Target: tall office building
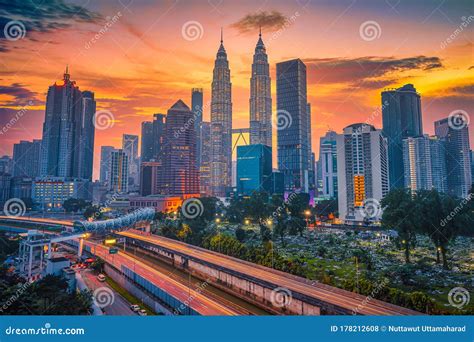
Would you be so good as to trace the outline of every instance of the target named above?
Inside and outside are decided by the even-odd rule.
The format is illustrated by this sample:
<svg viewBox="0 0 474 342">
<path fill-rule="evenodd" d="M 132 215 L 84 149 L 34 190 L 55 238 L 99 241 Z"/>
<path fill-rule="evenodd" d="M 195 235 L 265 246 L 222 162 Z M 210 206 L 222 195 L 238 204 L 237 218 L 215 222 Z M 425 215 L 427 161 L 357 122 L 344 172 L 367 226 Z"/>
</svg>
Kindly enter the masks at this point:
<svg viewBox="0 0 474 342">
<path fill-rule="evenodd" d="M 110 169 L 111 171 L 109 189 L 115 193 L 128 193 L 129 170 L 129 166 L 128 162 L 129 158 L 127 153 L 121 149 L 116 149 L 111 152 L 111 165 Z"/>
<path fill-rule="evenodd" d="M 80 121 L 78 123 L 77 127 L 79 138 L 79 153 L 75 154 L 77 159 L 76 163 L 78 166 L 78 177 L 92 181 L 93 171 L 93 163 L 94 145 L 95 135 L 94 116 L 96 112 L 96 103 L 94 93 L 90 91 L 82 91 L 82 112 Z"/>
<path fill-rule="evenodd" d="M 472 150 L 470 151 L 471 161 L 471 170 L 472 182 L 474 185 L 474 150 Z"/>
<path fill-rule="evenodd" d="M 390 187 L 404 187 L 403 144 L 403 139 L 423 135 L 422 123 L 421 104 L 420 96 L 412 84 L 407 84 L 402 87 L 397 89 L 390 89 L 382 92 L 382 104 L 383 134 L 387 137 L 389 152 L 389 163 Z"/>
<path fill-rule="evenodd" d="M 13 151 L 13 177 L 29 177 L 34 178 L 40 175 L 41 144 L 42 140 L 24 141 L 23 140 L 18 143 L 14 144 Z"/>
<path fill-rule="evenodd" d="M 434 123 L 436 136 L 445 141 L 446 160 L 448 177 L 447 176 L 448 193 L 452 195 L 465 198 L 469 193 L 472 183 L 469 135 L 468 126 L 462 115 L 459 119 L 462 124 L 459 126 L 457 122 L 451 123 L 452 118 L 445 118 Z"/>
<path fill-rule="evenodd" d="M 160 181 L 161 193 L 168 195 L 178 195 L 199 194 L 199 174 L 196 162 L 196 134 L 193 124 L 184 131 L 179 131 L 192 119 L 194 115 L 186 104 L 182 100 L 178 100 L 168 111 L 166 119 L 162 163 L 163 167 L 162 178 Z M 180 132 L 180 134 L 175 133 Z"/>
<path fill-rule="evenodd" d="M 314 159 L 314 155 L 312 151 L 312 145 L 311 122 L 311 105 L 309 102 L 307 105 L 307 122 L 306 127 L 307 133 L 308 159 L 308 172 L 309 176 L 308 179 L 309 185 L 308 183 L 309 190 L 314 190 L 316 186 L 315 171 Z"/>
<path fill-rule="evenodd" d="M 336 143 L 337 133 L 333 131 L 328 131 L 325 136 L 320 138 L 320 154 L 322 191 L 322 196 L 327 197 L 333 198 L 337 198 L 338 193 L 337 172 L 337 147 Z"/>
<path fill-rule="evenodd" d="M 148 121 L 144 121 L 141 125 L 141 151 L 140 155 L 141 159 L 141 162 L 147 162 L 153 159 L 153 147 L 154 143 L 153 138 L 154 140 L 153 131 L 153 122 Z"/>
<path fill-rule="evenodd" d="M 210 132 L 210 122 L 201 122 L 200 128 L 199 151 L 201 158 L 201 162 L 199 166 L 198 164 L 199 169 L 200 185 L 200 192 L 202 196 L 209 196 L 212 194 L 211 181 L 211 170 L 210 166 L 211 160 L 211 152 L 209 147 L 211 143 Z"/>
<path fill-rule="evenodd" d="M 196 150 L 197 166 L 199 167 L 201 162 L 200 147 L 199 149 L 200 141 L 200 130 L 201 124 L 203 117 L 203 88 L 193 88 L 192 90 L 191 101 L 192 107 L 191 109 L 194 115 L 194 127 L 196 134 Z"/>
<path fill-rule="evenodd" d="M 306 65 L 299 59 L 282 62 L 277 64 L 277 116 L 276 120 L 284 123 L 277 128 L 278 154 L 278 170 L 284 173 L 285 185 L 285 191 L 291 191 L 299 190 L 305 192 L 309 192 L 309 171 L 310 173 L 309 157 L 311 152 L 308 143 L 308 115 L 307 96 Z"/>
<path fill-rule="evenodd" d="M 447 175 L 446 152 L 445 141 L 433 135 L 430 139 L 430 149 L 431 167 L 432 181 L 433 187 L 440 192 L 446 193 L 448 185 L 447 184 Z"/>
<path fill-rule="evenodd" d="M 70 76 L 67 68 L 62 80 L 49 87 L 47 97 L 45 119 L 43 126 L 41 169 L 40 173 L 44 176 L 71 177 L 89 177 L 92 173 L 92 166 L 93 150 L 89 148 L 93 143 L 94 127 L 90 124 L 93 116 L 91 112 L 95 107 L 92 92 L 81 92 L 75 82 L 70 80 Z"/>
<path fill-rule="evenodd" d="M 338 194 L 338 203 L 339 217 L 346 222 L 379 221 L 382 213 L 377 203 L 389 192 L 388 157 L 387 141 L 380 130 L 375 129 L 372 125 L 359 123 L 345 127 L 342 134 L 337 135 L 337 150 Z"/>
<path fill-rule="evenodd" d="M 213 73 L 211 101 L 211 178 L 212 194 L 215 196 L 224 197 L 229 191 L 231 187 L 232 163 L 232 114 L 231 85 L 229 64 L 223 43 L 222 32 L 220 46 L 217 53 Z"/>
<path fill-rule="evenodd" d="M 123 151 L 127 154 L 128 158 L 129 172 L 129 185 L 138 186 L 139 180 L 139 169 L 138 146 L 138 135 L 123 134 L 122 143 L 122 147 Z"/>
<path fill-rule="evenodd" d="M 112 146 L 102 146 L 101 148 L 100 169 L 100 176 L 99 178 L 100 182 L 105 183 L 109 183 L 111 178 L 111 163 L 112 153 L 116 149 Z"/>
<path fill-rule="evenodd" d="M 249 196 L 256 191 L 265 191 L 270 194 L 272 190 L 272 156 L 271 149 L 269 146 L 262 144 L 239 146 L 237 146 L 237 180 L 236 182 L 238 195 Z"/>
<path fill-rule="evenodd" d="M 424 190 L 429 190 L 433 188 L 432 175 L 432 168 L 430 144 L 430 139 L 428 135 L 423 135 L 416 137 L 411 137 L 403 139 L 404 177 L 404 187 L 413 190 L 411 191 Z"/>
<path fill-rule="evenodd" d="M 260 31 L 258 41 L 256 45 L 253 58 L 252 71 L 250 82 L 250 145 L 263 144 L 272 148 L 272 110 L 271 87 L 271 80 L 269 70 L 268 58 L 264 44 L 262 40 Z"/>
</svg>

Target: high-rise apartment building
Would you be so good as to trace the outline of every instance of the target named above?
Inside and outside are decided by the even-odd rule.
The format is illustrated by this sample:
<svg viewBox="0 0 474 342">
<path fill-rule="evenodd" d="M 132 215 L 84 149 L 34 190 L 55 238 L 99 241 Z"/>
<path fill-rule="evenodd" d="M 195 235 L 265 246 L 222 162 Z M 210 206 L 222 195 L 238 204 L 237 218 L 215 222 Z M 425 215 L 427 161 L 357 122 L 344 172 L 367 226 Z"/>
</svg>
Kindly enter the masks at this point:
<svg viewBox="0 0 474 342">
<path fill-rule="evenodd" d="M 465 118 L 461 116 L 457 118 L 451 116 L 441 120 L 435 121 L 434 125 L 436 136 L 445 142 L 447 173 L 447 179 L 448 193 L 455 196 L 464 198 L 468 196 L 472 183 L 469 134 L 468 126 Z"/>
<path fill-rule="evenodd" d="M 375 129 L 372 125 L 358 123 L 346 127 L 337 137 L 338 205 L 339 217 L 347 223 L 353 222 L 372 221 L 380 220 L 382 212 L 379 206 L 379 201 L 389 192 L 388 156 L 387 141 L 380 130 Z"/>
<path fill-rule="evenodd" d="M 201 158 L 201 162 L 199 166 L 200 188 L 200 192 L 202 196 L 209 196 L 212 194 L 211 179 L 211 151 L 209 147 L 211 143 L 210 123 L 202 121 L 200 127 L 200 132 L 199 147 Z"/>
<path fill-rule="evenodd" d="M 432 167 L 430 143 L 430 139 L 428 135 L 423 135 L 416 137 L 408 137 L 403 140 L 404 176 L 404 187 L 413 190 L 411 191 L 424 190 L 429 190 L 433 188 L 432 175 Z"/>
<path fill-rule="evenodd" d="M 109 183 L 111 178 L 111 169 L 112 161 L 111 163 L 112 156 L 112 152 L 116 149 L 112 146 L 102 146 L 101 148 L 100 169 L 100 176 L 99 178 L 100 182 L 105 183 Z"/>
<path fill-rule="evenodd" d="M 328 131 L 325 136 L 320 138 L 320 158 L 321 168 L 322 196 L 327 197 L 333 198 L 337 198 L 338 191 L 337 168 L 337 147 L 336 143 L 337 133 L 333 131 Z"/>
<path fill-rule="evenodd" d="M 34 178 L 40 175 L 41 142 L 41 140 L 25 141 L 21 140 L 18 144 L 14 144 L 13 151 L 13 176 L 18 177 L 29 177 Z"/>
<path fill-rule="evenodd" d="M 116 149 L 111 152 L 111 166 L 110 183 L 109 190 L 119 194 L 126 193 L 128 192 L 129 170 L 128 158 L 128 154 L 121 149 Z"/>
<path fill-rule="evenodd" d="M 129 172 L 129 186 L 132 185 L 137 187 L 139 182 L 139 169 L 138 146 L 138 140 L 139 140 L 137 135 L 123 134 L 122 143 L 122 147 L 123 151 L 127 154 L 128 158 Z"/>
</svg>

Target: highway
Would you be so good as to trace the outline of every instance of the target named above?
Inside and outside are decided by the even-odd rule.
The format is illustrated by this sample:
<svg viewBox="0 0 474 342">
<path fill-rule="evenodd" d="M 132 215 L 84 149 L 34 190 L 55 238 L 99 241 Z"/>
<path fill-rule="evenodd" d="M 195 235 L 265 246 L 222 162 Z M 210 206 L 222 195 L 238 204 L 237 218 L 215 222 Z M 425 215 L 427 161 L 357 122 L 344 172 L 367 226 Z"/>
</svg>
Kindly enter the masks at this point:
<svg viewBox="0 0 474 342">
<path fill-rule="evenodd" d="M 160 272 L 137 259 L 129 255 L 120 252 L 116 254 L 110 254 L 107 247 L 89 241 L 85 241 L 85 245 L 91 246 L 91 253 L 100 257 L 110 264 L 120 270 L 122 265 L 127 267 L 154 284 L 169 294 L 183 303 L 188 302 L 190 307 L 198 312 L 202 315 L 240 315 L 241 312 L 210 299 L 202 294 L 201 291 L 191 288 L 173 279 L 169 276 Z"/>
<path fill-rule="evenodd" d="M 397 306 L 381 301 L 374 299 L 367 301 L 365 296 L 343 290 L 338 288 L 315 282 L 311 283 L 306 279 L 289 274 L 218 253 L 170 239 L 155 235 L 150 235 L 134 230 L 130 230 L 117 233 L 123 236 L 143 241 L 177 251 L 181 253 L 233 271 L 236 271 L 254 278 L 261 279 L 274 284 L 277 287 L 283 287 L 293 292 L 298 293 L 321 300 L 328 303 L 345 309 L 350 312 L 358 308 L 358 313 L 365 315 L 416 315 L 421 313 L 415 311 Z"/>
<path fill-rule="evenodd" d="M 95 274 L 88 269 L 87 269 L 80 272 L 88 288 L 93 292 L 98 288 L 104 287 L 109 289 L 113 294 L 113 303 L 102 308 L 103 312 L 107 315 L 124 316 L 136 315 L 130 308 L 130 304 L 118 293 L 114 290 L 105 282 L 100 282 L 97 278 Z M 134 304 L 140 304 L 138 303 L 131 303 Z"/>
</svg>

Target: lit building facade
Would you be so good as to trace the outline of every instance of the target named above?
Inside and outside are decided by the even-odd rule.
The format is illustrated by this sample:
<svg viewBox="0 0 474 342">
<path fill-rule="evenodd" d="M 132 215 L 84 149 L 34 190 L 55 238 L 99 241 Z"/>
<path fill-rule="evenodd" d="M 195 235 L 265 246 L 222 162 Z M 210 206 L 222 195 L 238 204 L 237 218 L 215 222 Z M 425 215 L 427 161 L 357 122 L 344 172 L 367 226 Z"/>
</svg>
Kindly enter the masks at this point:
<svg viewBox="0 0 474 342">
<path fill-rule="evenodd" d="M 337 167 L 337 147 L 336 143 L 337 133 L 333 131 L 328 131 L 325 136 L 320 138 L 320 156 L 321 170 L 320 170 L 322 186 L 322 196 L 332 198 L 337 198 L 338 192 Z"/>
<path fill-rule="evenodd" d="M 211 179 L 211 152 L 210 148 L 211 143 L 210 130 L 210 123 L 202 121 L 200 127 L 200 131 L 199 148 L 200 152 L 201 160 L 199 167 L 200 187 L 200 192 L 202 196 L 208 196 L 212 194 Z"/>
<path fill-rule="evenodd" d="M 57 211 L 63 210 L 62 207 L 63 203 L 68 199 L 72 198 L 90 200 L 92 192 L 90 188 L 91 184 L 89 181 L 82 179 L 72 179 L 60 177 L 45 177 L 43 178 L 38 178 L 33 182 L 32 189 L 32 198 L 34 203 L 44 211 Z"/>
<path fill-rule="evenodd" d="M 110 173 L 109 190 L 120 194 L 127 193 L 129 188 L 128 187 L 129 174 L 128 155 L 121 149 L 117 149 L 111 152 L 111 162 Z"/>
<path fill-rule="evenodd" d="M 433 188 L 432 175 L 432 167 L 430 145 L 430 140 L 428 135 L 422 135 L 424 136 L 410 137 L 403 140 L 404 176 L 405 188 L 408 188 L 413 191 L 422 190 L 429 190 Z"/>
<path fill-rule="evenodd" d="M 388 157 L 388 151 L 387 140 L 380 131 L 369 125 L 360 123 L 345 127 L 342 134 L 338 134 L 336 139 L 337 145 L 338 197 L 338 203 L 339 217 L 347 223 L 353 222 L 374 221 L 380 220 L 382 212 L 379 208 L 374 207 L 389 192 Z"/>
</svg>

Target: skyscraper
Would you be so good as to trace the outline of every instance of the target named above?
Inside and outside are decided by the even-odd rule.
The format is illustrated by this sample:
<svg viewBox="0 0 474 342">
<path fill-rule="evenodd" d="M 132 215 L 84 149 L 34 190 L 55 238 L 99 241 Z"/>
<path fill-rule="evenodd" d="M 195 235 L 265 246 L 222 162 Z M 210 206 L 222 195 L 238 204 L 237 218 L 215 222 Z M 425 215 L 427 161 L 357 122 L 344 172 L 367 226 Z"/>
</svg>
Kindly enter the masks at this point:
<svg viewBox="0 0 474 342">
<path fill-rule="evenodd" d="M 199 146 L 200 144 L 199 140 L 200 138 L 200 129 L 202 120 L 203 110 L 203 88 L 192 88 L 192 94 L 191 99 L 192 107 L 191 109 L 194 115 L 194 126 L 197 138 L 196 142 L 196 146 L 197 150 L 196 151 L 197 165 L 199 168 L 201 158 Z"/>
<path fill-rule="evenodd" d="M 390 89 L 382 92 L 382 100 L 383 134 L 388 138 L 389 160 L 390 187 L 404 187 L 403 144 L 402 142 L 404 138 L 413 137 L 423 135 L 422 124 L 421 103 L 420 96 L 412 84 L 407 84 L 402 87 L 397 89 Z"/>
<path fill-rule="evenodd" d="M 222 197 L 226 195 L 231 186 L 232 162 L 232 110 L 231 89 L 230 70 L 226 52 L 223 44 L 222 31 L 221 33 L 221 42 L 217 53 L 213 73 L 211 101 L 211 183 L 213 195 Z"/>
<path fill-rule="evenodd" d="M 110 183 L 111 177 L 111 165 L 112 152 L 116 149 L 112 146 L 102 146 L 101 148 L 100 169 L 100 179 L 99 177 L 100 182 L 105 183 Z"/>
<path fill-rule="evenodd" d="M 272 148 L 272 110 L 271 87 L 271 80 L 269 72 L 269 67 L 268 58 L 264 44 L 262 40 L 260 31 L 253 58 L 252 71 L 250 82 L 250 144 L 263 144 Z"/>
<path fill-rule="evenodd" d="M 182 130 L 185 125 L 191 121 L 194 115 L 186 104 L 182 100 L 178 100 L 168 111 L 166 118 L 164 141 L 162 157 L 162 166 L 163 164 L 162 178 L 159 182 L 161 186 L 161 193 L 168 195 L 180 195 L 199 194 L 199 173 L 196 164 L 196 133 L 194 130 L 194 125 L 190 125 L 188 129 Z"/>
<path fill-rule="evenodd" d="M 367 124 L 358 123 L 345 127 L 342 134 L 337 135 L 337 150 L 338 194 L 338 203 L 339 217 L 346 222 L 376 221 L 380 219 L 382 213 L 379 206 L 379 201 L 389 192 L 389 182 L 387 152 L 387 140 L 383 136 L 382 132 Z"/>
<path fill-rule="evenodd" d="M 265 191 L 270 194 L 272 190 L 272 156 L 271 149 L 269 146 L 262 144 L 254 144 L 256 145 L 237 146 L 237 190 L 239 195 L 249 196 L 256 191 Z"/>
<path fill-rule="evenodd" d="M 141 127 L 141 152 L 140 154 L 141 158 L 141 162 L 147 162 L 153 159 L 153 147 L 154 143 L 153 126 L 153 122 L 147 121 L 143 121 Z"/>
<path fill-rule="evenodd" d="M 337 198 L 338 193 L 337 172 L 337 147 L 336 143 L 337 133 L 333 131 L 328 131 L 325 136 L 320 138 L 320 155 L 321 171 L 322 191 L 322 195 L 326 197 Z"/>
<path fill-rule="evenodd" d="M 145 196 L 158 194 L 160 193 L 159 182 L 160 173 L 162 172 L 161 162 L 153 161 L 146 162 L 142 162 L 140 166 L 140 195 Z"/>
<path fill-rule="evenodd" d="M 40 175 L 41 142 L 41 140 L 23 141 L 23 140 L 18 143 L 14 144 L 13 151 L 13 176 L 18 177 L 29 177 L 34 178 Z"/>
<path fill-rule="evenodd" d="M 404 187 L 413 190 L 411 191 L 424 190 L 429 190 L 433 188 L 432 177 L 432 167 L 430 145 L 430 140 L 428 135 L 423 135 L 423 136 L 403 138 L 404 178 Z"/>
<path fill-rule="evenodd" d="M 446 154 L 446 150 L 445 141 L 433 135 L 430 139 L 430 148 L 431 166 L 431 170 L 433 187 L 440 192 L 447 193 L 447 173 Z"/>
<path fill-rule="evenodd" d="M 162 148 L 164 138 L 165 126 L 165 118 L 166 118 L 165 114 L 157 113 L 155 115 L 154 113 L 153 128 L 153 159 L 157 161 L 161 158 Z"/>
<path fill-rule="evenodd" d="M 3 173 L 7 173 L 12 174 L 13 170 L 13 159 L 9 156 L 5 155 L 1 157 L 0 158 L 0 174 Z"/>
<path fill-rule="evenodd" d="M 47 97 L 45 119 L 43 127 L 41 170 L 41 175 L 46 176 L 71 177 L 85 177 L 89 178 L 92 173 L 92 166 L 93 150 L 89 148 L 93 143 L 94 128 L 92 123 L 93 111 L 95 107 L 95 103 L 92 92 L 81 92 L 75 82 L 70 80 L 70 76 L 67 67 L 63 79 L 49 87 Z"/>
<path fill-rule="evenodd" d="M 128 159 L 128 155 L 121 149 L 117 149 L 111 152 L 111 168 L 110 185 L 109 189 L 115 193 L 127 193 L 128 191 L 129 170 Z"/>
<path fill-rule="evenodd" d="M 139 182 L 139 169 L 138 146 L 138 135 L 123 134 L 122 144 L 122 148 L 124 152 L 128 155 L 129 177 L 129 185 L 137 186 Z"/>
<path fill-rule="evenodd" d="M 452 195 L 465 198 L 469 193 L 472 183 L 469 135 L 468 126 L 463 117 L 459 117 L 460 123 L 451 120 L 458 120 L 451 117 L 434 122 L 436 136 L 445 141 L 446 160 L 447 168 L 447 177 L 448 193 Z"/>
<path fill-rule="evenodd" d="M 209 147 L 211 142 L 210 133 L 210 123 L 202 121 L 200 127 L 200 132 L 199 147 L 201 158 L 201 164 L 199 165 L 200 187 L 200 193 L 204 196 L 208 196 L 212 194 L 211 181 L 211 172 L 210 168 L 211 156 L 211 152 Z"/>
<path fill-rule="evenodd" d="M 277 64 L 277 104 L 276 121 L 279 123 L 277 129 L 278 151 L 278 170 L 284 173 L 285 185 L 285 191 L 291 191 L 300 190 L 304 192 L 309 192 L 310 150 L 310 146 L 308 146 L 308 115 L 307 96 L 306 65 L 299 59 L 294 59 Z"/>
</svg>

